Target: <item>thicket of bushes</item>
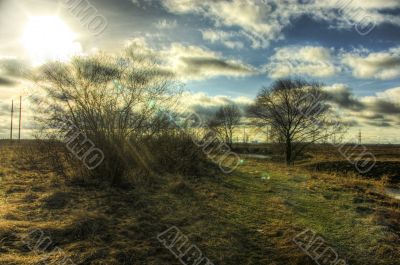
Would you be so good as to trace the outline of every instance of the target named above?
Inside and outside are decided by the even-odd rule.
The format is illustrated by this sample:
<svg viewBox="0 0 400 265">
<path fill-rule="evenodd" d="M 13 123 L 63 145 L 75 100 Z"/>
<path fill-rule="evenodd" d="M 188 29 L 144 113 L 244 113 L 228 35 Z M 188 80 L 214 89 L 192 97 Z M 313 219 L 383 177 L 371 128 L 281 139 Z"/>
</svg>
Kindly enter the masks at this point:
<svg viewBox="0 0 400 265">
<path fill-rule="evenodd" d="M 92 178 L 106 180 L 115 185 L 119 185 L 153 173 L 174 173 L 188 175 L 200 175 L 208 163 L 206 155 L 193 142 L 194 135 L 186 128 L 177 126 L 170 113 L 176 113 L 178 100 L 181 94 L 180 84 L 174 80 L 174 74 L 165 70 L 151 54 L 139 55 L 130 49 L 117 57 L 104 54 L 76 58 L 69 63 L 53 62 L 42 67 L 34 77 L 39 89 L 38 96 L 32 97 L 36 107 L 35 111 L 40 129 L 39 138 L 44 140 L 46 152 L 60 173 L 66 174 L 71 172 L 84 178 Z"/>
</svg>

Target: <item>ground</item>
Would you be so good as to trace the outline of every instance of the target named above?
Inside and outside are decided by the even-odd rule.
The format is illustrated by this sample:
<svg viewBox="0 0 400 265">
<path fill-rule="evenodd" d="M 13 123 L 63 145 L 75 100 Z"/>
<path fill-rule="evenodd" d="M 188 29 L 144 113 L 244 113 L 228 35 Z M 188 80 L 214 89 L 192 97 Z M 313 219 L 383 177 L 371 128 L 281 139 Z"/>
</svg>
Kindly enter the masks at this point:
<svg viewBox="0 0 400 265">
<path fill-rule="evenodd" d="M 382 181 L 364 178 L 352 174 L 342 175 L 324 172 L 312 171 L 306 166 L 288 170 L 281 164 L 260 159 L 247 159 L 231 174 L 218 173 L 209 177 L 156 176 L 146 180 L 146 185 L 132 189 L 111 188 L 103 186 L 78 183 L 67 178 L 62 178 L 42 165 L 29 165 L 24 156 L 24 147 L 0 146 L 0 175 L 1 179 L 0 212 L 0 264 L 41 264 L 42 260 L 53 261 L 71 258 L 74 264 L 182 264 L 158 239 L 157 235 L 174 225 L 215 264 L 240 265 L 272 264 L 317 264 L 304 253 L 293 240 L 301 232 L 311 228 L 349 264 L 398 264 L 400 253 L 400 211 L 399 202 L 385 195 Z M 32 248 L 38 230 L 50 239 L 47 248 Z"/>
</svg>

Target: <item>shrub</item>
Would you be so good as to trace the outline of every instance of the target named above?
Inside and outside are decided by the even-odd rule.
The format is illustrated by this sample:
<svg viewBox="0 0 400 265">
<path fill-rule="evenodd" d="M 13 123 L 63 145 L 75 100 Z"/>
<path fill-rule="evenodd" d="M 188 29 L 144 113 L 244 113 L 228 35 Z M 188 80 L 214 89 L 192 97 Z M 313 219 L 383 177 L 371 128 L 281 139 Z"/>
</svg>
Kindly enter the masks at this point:
<svg viewBox="0 0 400 265">
<path fill-rule="evenodd" d="M 88 57 L 77 57 L 69 63 L 51 63 L 42 67 L 36 77 L 37 84 L 44 90 L 45 98 L 33 98 L 39 107 L 37 120 L 41 126 L 43 140 L 53 139 L 46 142 L 46 147 L 55 154 L 48 157 L 57 168 L 57 172 L 64 174 L 71 168 L 82 178 L 93 178 L 107 181 L 114 185 L 124 184 L 128 175 L 132 176 L 132 170 L 147 174 L 152 172 L 163 173 L 201 174 L 203 162 L 207 159 L 196 146 L 187 131 L 178 131 L 172 125 L 169 113 L 174 113 L 180 91 L 178 83 L 174 81 L 173 74 L 165 71 L 153 58 L 140 57 L 130 51 L 117 57 L 102 54 Z M 88 156 L 94 151 L 96 155 Z M 61 148 L 59 142 L 64 142 Z"/>
</svg>

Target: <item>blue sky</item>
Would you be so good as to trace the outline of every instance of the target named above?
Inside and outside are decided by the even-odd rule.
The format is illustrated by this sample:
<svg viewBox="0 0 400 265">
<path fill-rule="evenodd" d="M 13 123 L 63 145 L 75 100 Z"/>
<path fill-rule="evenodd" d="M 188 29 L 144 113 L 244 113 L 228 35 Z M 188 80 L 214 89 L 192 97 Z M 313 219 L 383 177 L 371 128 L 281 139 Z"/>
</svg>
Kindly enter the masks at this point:
<svg viewBox="0 0 400 265">
<path fill-rule="evenodd" d="M 294 46 L 306 46 L 321 47 L 327 49 L 335 49 L 337 54 L 341 50 L 350 52 L 356 49 L 367 49 L 370 53 L 377 52 L 383 52 L 398 46 L 400 40 L 399 29 L 399 21 L 392 21 L 389 17 L 385 22 L 380 23 L 369 17 L 370 13 L 379 12 L 383 13 L 390 12 L 395 15 L 399 13 L 399 4 L 388 3 L 388 9 L 372 9 L 364 2 L 371 2 L 373 7 L 384 7 L 381 1 L 330 1 L 332 6 L 336 5 L 347 8 L 349 13 L 354 12 L 359 12 L 375 25 L 373 30 L 368 35 L 363 35 L 358 32 L 355 24 L 364 22 L 362 18 L 345 18 L 343 14 L 342 22 L 334 21 L 339 19 L 325 20 L 314 18 L 307 12 L 303 14 L 292 18 L 289 23 L 285 24 L 275 38 L 267 38 L 269 43 L 263 47 L 253 47 L 250 39 L 243 34 L 238 34 L 243 31 L 242 23 L 230 23 L 216 22 L 219 18 L 215 15 L 205 15 L 200 11 L 196 11 L 199 1 L 170 1 L 169 8 L 157 1 L 136 1 L 116 0 L 111 6 L 109 1 L 92 1 L 98 3 L 98 8 L 110 16 L 109 25 L 103 37 L 99 37 L 100 44 L 104 41 L 102 48 L 108 49 L 118 43 L 122 43 L 129 38 L 146 37 L 151 46 L 159 48 L 174 43 L 199 46 L 219 53 L 225 59 L 234 59 L 258 68 L 260 73 L 245 77 L 227 76 L 222 75 L 195 81 L 188 80 L 186 88 L 196 92 L 203 91 L 210 95 L 247 96 L 254 96 L 262 85 L 267 85 L 274 80 L 264 72 L 263 67 L 276 50 L 282 47 Z M 335 74 L 322 77 L 303 75 L 307 77 L 320 80 L 327 84 L 343 83 L 348 85 L 357 96 L 364 96 L 373 95 L 378 91 L 383 91 L 397 86 L 400 79 L 398 75 L 391 78 L 362 78 L 354 77 L 350 71 L 343 70 Z M 204 38 L 202 32 L 207 30 L 218 32 L 225 32 L 239 35 L 234 37 L 234 41 L 241 43 L 243 47 L 229 48 L 224 45 L 223 40 L 215 40 L 211 41 Z M 260 1 L 230 1 L 232 6 L 238 2 L 260 8 L 267 5 Z M 175 11 L 182 2 L 187 3 L 188 11 L 184 12 Z M 158 22 L 164 22 L 172 27 L 156 28 Z M 337 10 L 332 12 L 337 17 L 341 16 Z M 292 4 L 299 1 L 286 1 L 294 6 L 299 4 Z M 280 1 L 266 1 L 271 5 Z M 314 5 L 311 0 L 308 5 Z"/>
<path fill-rule="evenodd" d="M 173 0 L 158 1 L 154 0 L 52 0 L 0 0 L 0 60 L 16 60 L 35 66 L 48 60 L 63 58 L 77 54 L 85 55 L 99 49 L 112 53 L 132 44 L 138 51 L 149 51 L 164 57 L 166 67 L 170 67 L 186 85 L 186 89 L 194 94 L 200 94 L 216 104 L 223 98 L 227 101 L 251 101 L 262 86 L 267 86 L 276 79 L 294 76 L 298 76 L 323 82 L 328 90 L 336 96 L 335 104 L 345 112 L 348 119 L 357 122 L 357 127 L 372 132 L 382 126 L 388 135 L 387 142 L 398 141 L 398 133 L 400 106 L 400 2 L 396 0 L 327 0 L 323 1 L 305 0 L 223 0 L 219 1 Z M 34 49 L 21 41 L 32 18 L 56 16 L 73 35 L 73 39 L 64 39 L 60 49 L 48 54 L 38 48 Z M 1 101 L 5 104 L 12 98 L 17 96 L 24 81 L 12 75 L 3 67 L 0 76 Z M 82 20 L 86 19 L 79 12 L 91 6 L 105 22 L 105 30 L 96 35 Z M 365 107 L 357 111 L 348 106 L 349 98 L 360 102 Z M 195 100 L 199 96 L 193 96 L 189 100 Z M 377 136 L 370 134 L 371 141 Z"/>
</svg>

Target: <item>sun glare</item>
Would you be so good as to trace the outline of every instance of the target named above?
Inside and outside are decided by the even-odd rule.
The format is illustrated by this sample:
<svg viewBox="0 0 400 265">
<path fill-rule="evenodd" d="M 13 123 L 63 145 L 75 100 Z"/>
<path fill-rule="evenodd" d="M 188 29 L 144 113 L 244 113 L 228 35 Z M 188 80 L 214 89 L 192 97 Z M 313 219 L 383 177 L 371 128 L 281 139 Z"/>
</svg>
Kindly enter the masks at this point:
<svg viewBox="0 0 400 265">
<path fill-rule="evenodd" d="M 81 45 L 75 41 L 76 34 L 69 29 L 61 19 L 55 16 L 39 16 L 37 17 L 31 17 L 25 27 L 21 40 L 23 45 L 28 52 L 34 65 L 40 65 L 47 61 L 52 60 L 66 61 L 72 56 L 81 53 Z"/>
</svg>

